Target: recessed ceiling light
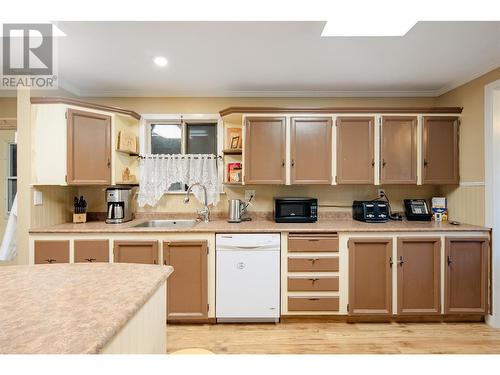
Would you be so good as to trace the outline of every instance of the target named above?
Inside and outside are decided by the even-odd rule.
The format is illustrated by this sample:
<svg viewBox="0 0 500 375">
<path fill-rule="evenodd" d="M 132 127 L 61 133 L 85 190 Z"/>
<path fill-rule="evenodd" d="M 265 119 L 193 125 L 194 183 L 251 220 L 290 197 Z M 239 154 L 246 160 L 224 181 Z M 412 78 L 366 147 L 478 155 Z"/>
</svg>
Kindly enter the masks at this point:
<svg viewBox="0 0 500 375">
<path fill-rule="evenodd" d="M 168 65 L 168 60 L 164 57 L 159 56 L 154 58 L 154 63 L 159 66 L 162 67 L 164 67 Z"/>
</svg>

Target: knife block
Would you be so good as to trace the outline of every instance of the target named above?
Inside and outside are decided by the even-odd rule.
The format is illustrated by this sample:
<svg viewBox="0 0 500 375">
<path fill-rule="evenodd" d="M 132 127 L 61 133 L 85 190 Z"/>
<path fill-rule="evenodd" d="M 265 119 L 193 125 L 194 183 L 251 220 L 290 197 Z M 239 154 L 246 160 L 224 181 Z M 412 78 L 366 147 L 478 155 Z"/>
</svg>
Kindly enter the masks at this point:
<svg viewBox="0 0 500 375">
<path fill-rule="evenodd" d="M 86 221 L 86 213 L 74 213 L 73 216 L 73 223 L 85 223 Z"/>
</svg>

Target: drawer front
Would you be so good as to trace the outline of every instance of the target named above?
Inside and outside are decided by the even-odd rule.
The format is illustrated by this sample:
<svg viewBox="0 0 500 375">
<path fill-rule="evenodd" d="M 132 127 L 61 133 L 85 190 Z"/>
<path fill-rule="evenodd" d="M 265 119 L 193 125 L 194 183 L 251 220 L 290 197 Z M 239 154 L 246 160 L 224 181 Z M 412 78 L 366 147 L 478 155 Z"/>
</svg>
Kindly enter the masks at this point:
<svg viewBox="0 0 500 375">
<path fill-rule="evenodd" d="M 288 310 L 291 311 L 339 311 L 339 297 L 288 297 Z"/>
<path fill-rule="evenodd" d="M 312 256 L 305 258 L 288 258 L 288 272 L 315 272 L 319 271 L 330 272 L 339 272 L 339 257 L 316 257 Z"/>
<path fill-rule="evenodd" d="M 288 277 L 288 291 L 339 291 L 339 281 L 338 277 L 319 277 L 312 276 L 308 277 Z"/>
<path fill-rule="evenodd" d="M 320 234 L 316 235 L 290 235 L 288 239 L 288 252 L 339 252 L 339 243 L 338 236 L 334 235 L 323 235 Z"/>
</svg>

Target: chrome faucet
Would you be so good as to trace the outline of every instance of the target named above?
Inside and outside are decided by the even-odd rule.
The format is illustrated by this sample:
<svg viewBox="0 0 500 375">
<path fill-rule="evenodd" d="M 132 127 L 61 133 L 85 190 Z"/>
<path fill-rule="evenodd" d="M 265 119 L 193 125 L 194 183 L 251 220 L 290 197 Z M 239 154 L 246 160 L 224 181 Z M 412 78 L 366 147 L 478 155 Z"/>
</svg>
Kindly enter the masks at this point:
<svg viewBox="0 0 500 375">
<path fill-rule="evenodd" d="M 204 208 L 200 210 L 196 210 L 199 217 L 199 219 L 203 220 L 204 224 L 209 222 L 210 210 L 207 204 L 207 191 L 205 186 L 199 183 L 195 183 L 190 186 L 186 192 L 186 194 L 184 199 L 184 203 L 186 204 L 190 201 L 189 195 L 193 187 L 198 185 L 199 186 L 203 188 L 204 192 Z"/>
</svg>

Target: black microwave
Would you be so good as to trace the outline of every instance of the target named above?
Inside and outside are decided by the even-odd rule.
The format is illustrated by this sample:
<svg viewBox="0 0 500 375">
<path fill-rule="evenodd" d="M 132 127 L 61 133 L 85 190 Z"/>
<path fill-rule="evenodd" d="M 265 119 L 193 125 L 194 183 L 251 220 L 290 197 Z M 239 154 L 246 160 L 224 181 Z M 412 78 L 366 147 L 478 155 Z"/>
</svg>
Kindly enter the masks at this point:
<svg viewBox="0 0 500 375">
<path fill-rule="evenodd" d="M 274 197 L 274 216 L 275 222 L 282 223 L 300 223 L 317 222 L 317 210 L 318 204 L 316 198 L 298 197 Z"/>
</svg>

